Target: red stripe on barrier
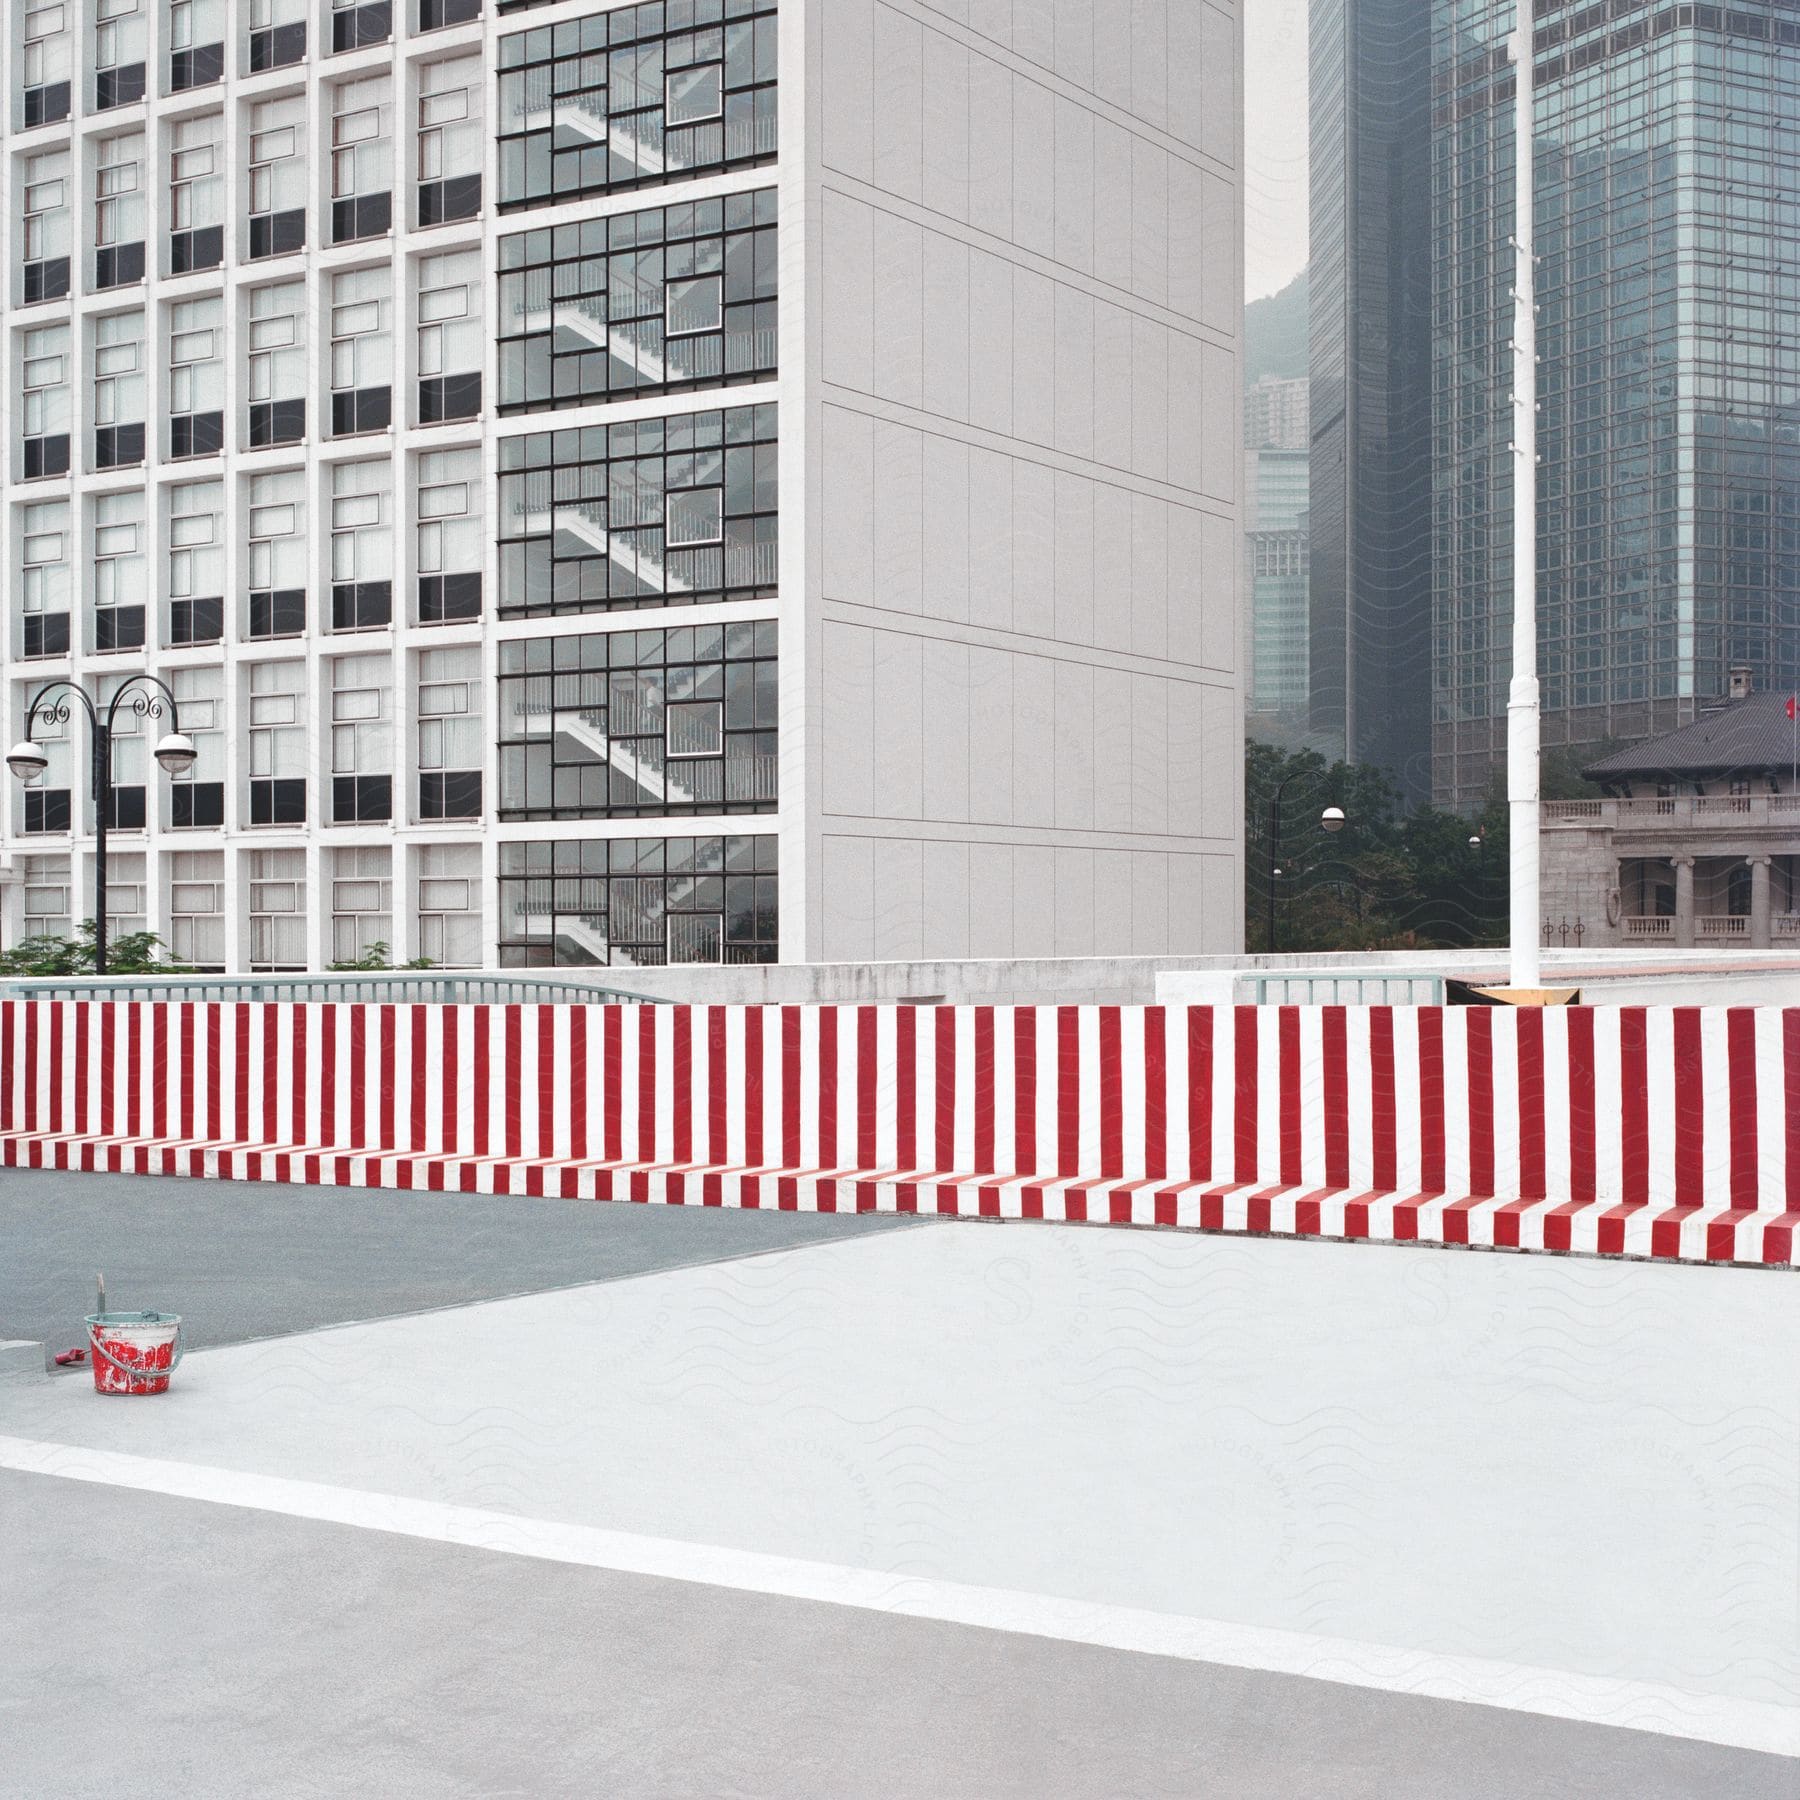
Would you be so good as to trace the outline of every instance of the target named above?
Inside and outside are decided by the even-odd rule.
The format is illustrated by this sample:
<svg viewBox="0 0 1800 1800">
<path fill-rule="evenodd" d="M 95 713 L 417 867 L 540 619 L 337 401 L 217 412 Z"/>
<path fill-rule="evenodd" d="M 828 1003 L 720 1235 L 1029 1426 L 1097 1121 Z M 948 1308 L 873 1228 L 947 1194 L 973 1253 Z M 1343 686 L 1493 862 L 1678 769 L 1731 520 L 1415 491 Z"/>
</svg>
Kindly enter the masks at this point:
<svg viewBox="0 0 1800 1800">
<path fill-rule="evenodd" d="M 1256 1008 L 1239 1006 L 1233 1009 L 1234 1029 L 1234 1179 L 1240 1183 L 1254 1182 L 1258 1177 L 1258 1019 Z"/>
<path fill-rule="evenodd" d="M 206 1026 L 207 1085 L 203 1135 L 211 1141 L 222 1137 L 222 1084 L 221 1049 L 222 1027 L 220 1002 L 206 1002 L 204 1006 Z"/>
<path fill-rule="evenodd" d="M 64 1129 L 63 1094 L 62 1072 L 64 1067 L 64 1047 L 63 1042 L 64 1006 L 53 1003 L 50 1008 L 50 1046 L 48 1096 L 49 1131 L 60 1134 Z"/>
<path fill-rule="evenodd" d="M 297 1144 L 307 1142 L 306 1111 L 309 1066 L 308 1059 L 309 1026 L 308 1007 L 299 1003 L 291 1009 L 291 1063 L 289 1075 L 291 1099 L 289 1141 Z"/>
<path fill-rule="evenodd" d="M 75 1085 L 73 1115 L 75 1131 L 84 1134 L 89 1131 L 89 1033 L 92 1028 L 90 1004 L 78 1001 L 73 1008 L 74 1024 L 73 1060 Z M 11 1035 L 13 1020 L 11 1003 L 7 1003 L 5 1022 L 7 1062 L 0 1074 L 0 1086 L 6 1098 L 6 1124 L 10 1128 L 12 1088 L 19 1064 L 11 1053 L 14 1047 Z"/>
<path fill-rule="evenodd" d="M 1371 1172 L 1374 1188 L 1380 1192 L 1393 1192 L 1398 1184 L 1397 1089 L 1394 1038 L 1394 1014 L 1391 1006 L 1376 1006 L 1369 1010 L 1371 1138 Z"/>
<path fill-rule="evenodd" d="M 250 1139 L 251 1043 L 251 1007 L 245 1003 L 239 1003 L 234 1010 L 235 1064 L 236 1073 L 234 1099 L 234 1140 L 240 1144 Z M 272 1072 L 265 1067 L 264 1093 L 272 1086 Z M 273 1030 L 272 1018 L 265 1027 L 265 1045 Z"/>
<path fill-rule="evenodd" d="M 1467 1092 L 1470 1189 L 1473 1196 L 1488 1197 L 1494 1195 L 1495 1130 L 1492 1035 L 1494 1014 L 1486 1008 L 1467 1009 Z"/>
<path fill-rule="evenodd" d="M 516 1157 L 522 1154 L 523 1122 L 523 1064 L 524 1022 L 522 1005 L 508 1002 L 503 1009 L 502 1051 L 504 1066 L 501 1072 L 502 1108 L 499 1153 L 508 1157 Z M 484 1152 L 479 1146 L 477 1154 L 495 1154 L 491 1138 Z"/>
<path fill-rule="evenodd" d="M 1060 1177 L 1071 1178 L 1079 1172 L 1081 1111 L 1080 1098 L 1080 1071 L 1079 1008 L 1072 1006 L 1060 1006 L 1056 1009 L 1057 1031 L 1057 1172 Z"/>
<path fill-rule="evenodd" d="M 637 1010 L 638 1040 L 638 1109 L 636 1154 L 640 1161 L 658 1161 L 659 1149 L 657 1138 L 657 1097 L 660 1090 L 659 1062 L 656 1030 L 658 1009 L 651 1005 L 640 1005 Z"/>
<path fill-rule="evenodd" d="M 610 1003 L 602 1006 L 602 1080 L 603 1156 L 609 1162 L 618 1163 L 623 1158 L 623 1089 L 622 1016 L 620 1004 Z"/>
<path fill-rule="evenodd" d="M 1343 1006 L 1327 1006 L 1321 1009 L 1323 1072 L 1323 1134 L 1326 1184 L 1337 1190 L 1349 1185 L 1350 1137 L 1348 1059 L 1348 1014 Z M 1297 1174 L 1290 1186 L 1300 1179 Z"/>
<path fill-rule="evenodd" d="M 1675 1200 L 1678 1207 L 1698 1206 L 1702 1202 L 1704 1187 L 1704 1070 L 1701 1039 L 1701 1014 L 1696 1007 L 1673 1008 L 1675 1157 Z"/>
<path fill-rule="evenodd" d="M 752 1006 L 743 1008 L 740 1016 L 743 1022 L 745 1078 L 745 1162 L 754 1168 L 764 1163 L 764 1016 L 761 1008 Z"/>
<path fill-rule="evenodd" d="M 949 1171 L 954 1168 L 956 1075 L 955 1010 L 947 1006 L 939 1006 L 934 1011 L 934 1157 L 937 1170 Z"/>
<path fill-rule="evenodd" d="M 15 1123 L 14 1084 L 30 1065 L 14 1038 L 17 1004 L 10 1000 L 0 1001 L 0 1044 L 4 1050 L 4 1058 L 0 1062 L 0 1131 L 11 1133 Z M 82 1103 L 78 1087 L 78 1106 Z"/>
<path fill-rule="evenodd" d="M 859 1166 L 869 1168 L 877 1166 L 879 1083 L 878 1056 L 878 1016 L 874 1006 L 860 1006 L 856 1013 L 857 1110 L 856 1115 L 856 1150 Z"/>
<path fill-rule="evenodd" d="M 1102 1180 L 1120 1180 L 1124 1173 L 1122 1036 L 1119 1007 L 1103 1005 L 1098 1012 L 1099 1035 L 1097 1080 L 1099 1087 L 1100 1117 L 1100 1166 Z"/>
<path fill-rule="evenodd" d="M 27 1002 L 25 1006 L 25 1044 L 23 1070 L 24 1094 L 24 1128 L 28 1133 L 39 1129 L 38 1082 L 40 1063 L 38 1055 L 38 1002 Z M 103 1096 L 110 1094 L 111 1048 L 109 1040 L 103 1044 Z"/>
<path fill-rule="evenodd" d="M 142 1003 L 127 1004 L 128 1028 L 128 1134 L 134 1138 L 145 1136 L 143 1101 L 145 1078 L 146 1006 Z M 157 1008 L 159 1018 L 163 1009 Z"/>
<path fill-rule="evenodd" d="M 706 1009 L 708 1046 L 708 1161 L 717 1164 L 729 1161 L 729 1111 L 731 1095 L 728 1083 L 728 1029 L 726 1008 L 713 1006 Z"/>
<path fill-rule="evenodd" d="M 1754 1010 L 1734 1007 L 1726 1014 L 1728 1059 L 1730 1190 L 1733 1208 L 1753 1209 L 1758 1201 L 1760 1177 L 1758 1098 L 1756 1057 L 1756 1020 Z"/>
<path fill-rule="evenodd" d="M 1013 1168 L 1020 1175 L 1037 1174 L 1037 1047 L 1036 1008 L 1018 1007 L 1013 1010 L 1013 1059 L 1014 1075 L 1013 1120 L 1014 1125 Z"/>
<path fill-rule="evenodd" d="M 337 1079 L 337 1024 L 340 1008 L 333 1004 L 320 1007 L 320 1113 L 319 1140 L 327 1144 L 336 1142 L 335 1111 Z M 298 1141 L 308 1141 L 303 1136 Z"/>
<path fill-rule="evenodd" d="M 1446 1100 L 1445 1087 L 1444 1014 L 1440 1008 L 1421 1008 L 1417 1016 L 1420 1101 L 1420 1192 L 1432 1196 L 1444 1194 L 1446 1175 Z"/>
<path fill-rule="evenodd" d="M 1280 1181 L 1285 1188 L 1297 1186 L 1302 1182 L 1303 1160 L 1303 1116 L 1300 1062 L 1300 1020 L 1297 1006 L 1281 1006 L 1277 1013 L 1278 1055 L 1277 1107 Z"/>
<path fill-rule="evenodd" d="M 453 1152 L 460 1146 L 461 1112 L 458 1090 L 460 1008 L 446 1005 L 442 1010 L 442 1072 L 440 1084 L 440 1124 L 438 1134 L 439 1148 Z M 474 1076 L 479 1094 L 481 1071 L 478 1065 Z"/>
<path fill-rule="evenodd" d="M 349 1141 L 352 1147 L 362 1149 L 368 1146 L 367 1119 L 367 1097 L 370 1085 L 367 1063 L 367 1006 L 354 1002 L 349 1009 L 350 1098 Z"/>
<path fill-rule="evenodd" d="M 1786 1134 L 1785 1199 L 1789 1216 L 1800 1214 L 1800 1008 L 1785 1011 L 1782 1020 L 1782 1070 Z"/>
<path fill-rule="evenodd" d="M 780 1112 L 783 1163 L 794 1168 L 801 1162 L 801 1061 L 800 1014 L 797 1007 L 789 1005 L 780 1008 L 781 1053 Z"/>
<path fill-rule="evenodd" d="M 903 1005 L 896 1012 L 896 1161 L 901 1170 L 917 1167 L 917 1032 L 918 1008 Z"/>
<path fill-rule="evenodd" d="M 995 1168 L 996 1114 L 995 1027 L 994 1009 L 990 1006 L 979 1006 L 974 1009 L 974 1081 L 973 1149 L 977 1169 L 989 1172 Z"/>
<path fill-rule="evenodd" d="M 1649 1193 L 1648 1061 L 1647 1018 L 1640 1009 L 1624 1009 L 1619 1015 L 1621 1066 L 1620 1142 L 1623 1201 L 1634 1208 L 1647 1204 Z"/>
<path fill-rule="evenodd" d="M 817 1127 L 818 1160 L 822 1169 L 831 1169 L 837 1166 L 838 1088 L 838 1009 L 824 1006 L 818 1010 L 818 1094 Z"/>
<path fill-rule="evenodd" d="M 556 1115 L 558 1062 L 555 1045 L 555 1030 L 559 1009 L 541 1004 L 535 1008 L 537 1049 L 536 1075 L 537 1079 L 537 1105 L 535 1149 L 539 1156 L 554 1155 L 556 1143 Z"/>
<path fill-rule="evenodd" d="M 1151 1181 L 1166 1179 L 1168 1170 L 1168 1074 L 1166 1062 L 1166 1009 L 1158 1005 L 1145 1008 L 1143 1015 L 1143 1050 L 1145 1110 L 1143 1126 L 1143 1173 Z"/>
<path fill-rule="evenodd" d="M 1187 1090 L 1187 1180 L 1199 1182 L 1213 1179 L 1214 1080 L 1215 1072 L 1213 1039 L 1215 1016 L 1213 1008 L 1189 1008 L 1187 1022 L 1188 1071 Z"/>
<path fill-rule="evenodd" d="M 1570 1196 L 1575 1202 L 1591 1203 L 1597 1199 L 1597 1180 L 1595 1018 L 1592 1010 L 1584 1007 L 1567 1008 L 1565 1018 L 1568 1063 Z"/>
<path fill-rule="evenodd" d="M 1547 1197 L 1545 1128 L 1546 1122 L 1544 1015 L 1541 1008 L 1527 1007 L 1516 1010 L 1519 1156 L 1519 1182 L 1521 1198 L 1540 1199 Z"/>
<path fill-rule="evenodd" d="M 693 1080 L 692 1009 L 685 1005 L 672 1007 L 672 1133 L 671 1160 L 679 1165 L 693 1161 L 692 1100 Z M 571 1025 L 577 1024 L 584 1016 L 579 1008 L 571 1011 Z M 577 1086 L 577 1108 L 582 1106 L 581 1092 Z"/>
</svg>

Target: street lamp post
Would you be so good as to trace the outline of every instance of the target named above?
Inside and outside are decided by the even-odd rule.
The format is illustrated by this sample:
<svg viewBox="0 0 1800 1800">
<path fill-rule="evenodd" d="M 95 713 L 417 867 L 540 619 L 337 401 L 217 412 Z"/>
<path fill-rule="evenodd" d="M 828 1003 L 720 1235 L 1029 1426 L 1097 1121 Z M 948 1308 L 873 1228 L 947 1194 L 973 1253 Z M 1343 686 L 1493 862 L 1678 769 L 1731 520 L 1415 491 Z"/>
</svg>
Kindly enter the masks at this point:
<svg viewBox="0 0 1800 1800">
<path fill-rule="evenodd" d="M 1267 954 L 1274 955 L 1277 951 L 1276 882 L 1280 872 L 1277 863 L 1280 839 L 1282 798 L 1286 788 L 1300 774 L 1312 771 L 1294 771 L 1278 783 L 1272 796 L 1268 848 L 1268 909 L 1265 938 Z M 1346 818 L 1342 808 L 1328 805 L 1320 814 L 1320 826 L 1326 831 L 1334 834 L 1343 828 Z"/>
<path fill-rule="evenodd" d="M 70 694 L 80 701 L 90 724 L 91 789 L 96 808 L 95 973 L 106 974 L 108 814 L 112 795 L 112 746 L 115 720 L 122 702 L 130 695 L 131 710 L 141 718 L 160 718 L 167 702 L 172 730 L 158 742 L 154 754 L 159 765 L 171 774 L 182 773 L 194 764 L 197 753 L 192 740 L 180 731 L 178 705 L 172 690 L 157 676 L 138 672 L 119 685 L 103 715 L 92 697 L 72 681 L 61 679 L 46 684 L 33 697 L 27 711 L 27 735 L 8 752 L 6 762 L 16 777 L 26 784 L 41 777 L 49 764 L 47 753 L 31 734 L 34 723 L 65 724 L 71 719 Z"/>
</svg>

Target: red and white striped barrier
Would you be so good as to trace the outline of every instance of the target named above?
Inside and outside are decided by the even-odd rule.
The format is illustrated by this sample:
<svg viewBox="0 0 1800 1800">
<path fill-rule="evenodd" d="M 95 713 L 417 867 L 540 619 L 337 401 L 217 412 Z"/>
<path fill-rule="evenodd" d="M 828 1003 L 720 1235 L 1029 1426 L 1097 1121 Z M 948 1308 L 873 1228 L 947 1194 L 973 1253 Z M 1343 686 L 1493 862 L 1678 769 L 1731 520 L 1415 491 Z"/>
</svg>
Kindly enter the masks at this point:
<svg viewBox="0 0 1800 1800">
<path fill-rule="evenodd" d="M 810 1210 L 890 1210 L 1079 1220 L 1788 1264 L 1800 1223 L 1800 1010 L 1690 1008 L 491 1006 L 0 1001 L 0 1152 L 6 1164 Z"/>
</svg>

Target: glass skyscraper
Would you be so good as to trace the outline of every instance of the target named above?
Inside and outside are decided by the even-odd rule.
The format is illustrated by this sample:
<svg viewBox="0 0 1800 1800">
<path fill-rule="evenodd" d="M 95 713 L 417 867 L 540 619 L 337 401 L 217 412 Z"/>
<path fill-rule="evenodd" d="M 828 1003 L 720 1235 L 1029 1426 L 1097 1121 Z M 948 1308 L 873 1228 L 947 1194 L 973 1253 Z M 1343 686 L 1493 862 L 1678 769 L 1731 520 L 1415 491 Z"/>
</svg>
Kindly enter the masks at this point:
<svg viewBox="0 0 1800 1800">
<path fill-rule="evenodd" d="M 1540 376 L 1540 651 L 1546 748 L 1589 749 L 1678 727 L 1743 664 L 1765 688 L 1800 685 L 1800 11 L 1788 0 L 1739 0 L 1731 7 L 1615 0 L 1609 6 L 1536 0 L 1536 176 Z M 1514 83 L 1506 52 L 1514 0 L 1431 0 L 1433 788 L 1439 801 L 1474 804 L 1504 769 L 1511 587 L 1510 369 Z"/>
<path fill-rule="evenodd" d="M 1323 751 L 1384 768 L 1408 796 L 1422 799 L 1431 789 L 1430 658 L 1431 305 L 1430 20 L 1422 0 L 1313 0 L 1311 24 L 1309 367 L 1311 386 L 1310 737 Z"/>
</svg>

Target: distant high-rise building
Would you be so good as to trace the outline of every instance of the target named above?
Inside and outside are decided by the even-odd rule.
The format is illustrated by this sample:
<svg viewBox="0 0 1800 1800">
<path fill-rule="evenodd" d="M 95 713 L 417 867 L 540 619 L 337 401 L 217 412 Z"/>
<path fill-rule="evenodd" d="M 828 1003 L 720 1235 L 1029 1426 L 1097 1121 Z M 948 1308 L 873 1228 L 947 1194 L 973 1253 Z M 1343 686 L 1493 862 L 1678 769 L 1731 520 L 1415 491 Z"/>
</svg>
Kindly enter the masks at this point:
<svg viewBox="0 0 1800 1800">
<path fill-rule="evenodd" d="M 1247 389 L 1245 411 L 1245 584 L 1248 606 L 1247 732 L 1256 739 L 1294 749 L 1307 741 L 1309 696 L 1307 383 L 1303 380 L 1266 378 Z"/>
<path fill-rule="evenodd" d="M 1430 789 L 1431 465 L 1430 20 L 1422 0 L 1313 0 L 1311 18 L 1311 139 L 1309 712 L 1312 738 L 1329 752 L 1384 768 L 1411 798 Z"/>
<path fill-rule="evenodd" d="M 1308 382 L 1304 379 L 1265 377 L 1248 386 L 1245 393 L 1245 445 L 1248 449 L 1297 450 L 1306 448 L 1308 432 Z"/>
<path fill-rule="evenodd" d="M 1741 664 L 1760 689 L 1800 685 L 1800 256 L 1796 247 L 1794 121 L 1800 118 L 1800 17 L 1785 0 L 1629 9 L 1539 0 L 1535 10 L 1536 179 L 1540 376 L 1539 631 L 1545 745 L 1583 747 L 1663 733 L 1689 722 Z M 1512 570 L 1509 362 L 1514 81 L 1505 54 L 1514 0 L 1432 0 L 1434 339 L 1434 788 L 1443 802 L 1477 801 L 1504 763 Z"/>
</svg>

